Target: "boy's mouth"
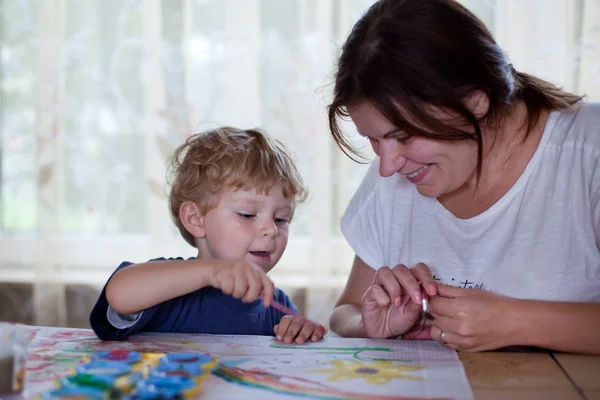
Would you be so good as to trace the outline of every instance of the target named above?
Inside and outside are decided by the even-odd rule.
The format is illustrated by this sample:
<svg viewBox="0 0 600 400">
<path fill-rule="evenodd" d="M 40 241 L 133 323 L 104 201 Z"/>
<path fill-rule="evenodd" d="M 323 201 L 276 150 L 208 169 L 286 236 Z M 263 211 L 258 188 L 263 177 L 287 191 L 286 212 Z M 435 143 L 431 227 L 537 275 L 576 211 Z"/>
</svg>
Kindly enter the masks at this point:
<svg viewBox="0 0 600 400">
<path fill-rule="evenodd" d="M 267 257 L 272 253 L 265 251 L 250 251 L 251 254 L 256 256 L 263 257 Z"/>
</svg>

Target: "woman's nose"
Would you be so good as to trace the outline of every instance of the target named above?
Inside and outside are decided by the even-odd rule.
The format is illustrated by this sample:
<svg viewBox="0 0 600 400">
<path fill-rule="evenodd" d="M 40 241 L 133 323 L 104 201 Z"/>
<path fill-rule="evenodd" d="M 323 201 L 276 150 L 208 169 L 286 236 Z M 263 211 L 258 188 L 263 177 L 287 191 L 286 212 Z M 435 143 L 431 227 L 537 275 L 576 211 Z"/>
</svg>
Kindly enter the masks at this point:
<svg viewBox="0 0 600 400">
<path fill-rule="evenodd" d="M 401 144 L 397 143 L 391 144 L 392 143 L 388 143 L 380 145 L 380 163 L 379 172 L 380 176 L 385 177 L 391 176 L 397 172 L 403 167 L 406 162 L 406 158 L 403 154 L 403 149 Z"/>
</svg>

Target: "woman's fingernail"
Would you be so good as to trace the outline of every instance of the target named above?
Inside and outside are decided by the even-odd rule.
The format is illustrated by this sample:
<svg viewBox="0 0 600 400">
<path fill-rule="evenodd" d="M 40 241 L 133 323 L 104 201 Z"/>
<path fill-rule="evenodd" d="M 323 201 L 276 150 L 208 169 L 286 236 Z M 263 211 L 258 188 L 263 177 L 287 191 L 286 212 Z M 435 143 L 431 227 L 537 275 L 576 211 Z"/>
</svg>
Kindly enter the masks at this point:
<svg viewBox="0 0 600 400">
<path fill-rule="evenodd" d="M 414 301 L 417 303 L 421 303 L 422 301 L 422 297 L 420 292 L 416 292 L 413 296 L 414 296 Z"/>
<path fill-rule="evenodd" d="M 430 284 L 429 288 L 431 289 L 429 291 L 431 295 L 436 295 L 437 289 L 436 285 L 434 284 Z"/>
</svg>

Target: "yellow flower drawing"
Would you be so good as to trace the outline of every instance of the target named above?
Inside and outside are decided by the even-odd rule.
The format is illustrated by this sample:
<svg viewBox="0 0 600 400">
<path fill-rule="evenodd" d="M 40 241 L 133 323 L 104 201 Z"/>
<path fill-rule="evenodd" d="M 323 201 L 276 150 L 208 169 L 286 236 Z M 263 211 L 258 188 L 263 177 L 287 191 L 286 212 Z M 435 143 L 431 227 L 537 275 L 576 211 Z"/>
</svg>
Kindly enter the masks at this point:
<svg viewBox="0 0 600 400">
<path fill-rule="evenodd" d="M 422 380 L 417 376 L 408 375 L 405 373 L 424 369 L 424 367 L 413 366 L 393 365 L 391 361 L 386 360 L 378 361 L 374 361 L 368 364 L 357 361 L 348 361 L 336 360 L 331 362 L 334 368 L 314 370 L 310 372 L 333 374 L 326 380 L 331 381 L 338 381 L 358 379 L 363 379 L 370 384 L 383 385 L 389 383 L 391 379 Z"/>
</svg>

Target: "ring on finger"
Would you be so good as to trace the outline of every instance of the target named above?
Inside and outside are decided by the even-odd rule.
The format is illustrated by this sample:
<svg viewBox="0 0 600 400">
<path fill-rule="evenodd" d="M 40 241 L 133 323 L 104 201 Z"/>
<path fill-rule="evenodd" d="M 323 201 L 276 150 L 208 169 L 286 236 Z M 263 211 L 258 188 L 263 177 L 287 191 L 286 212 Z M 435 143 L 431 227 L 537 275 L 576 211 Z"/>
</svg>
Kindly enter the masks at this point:
<svg viewBox="0 0 600 400">
<path fill-rule="evenodd" d="M 445 333 L 445 331 L 444 330 L 440 330 L 440 333 L 438 337 L 438 341 L 441 343 L 445 343 L 444 339 Z"/>
</svg>

